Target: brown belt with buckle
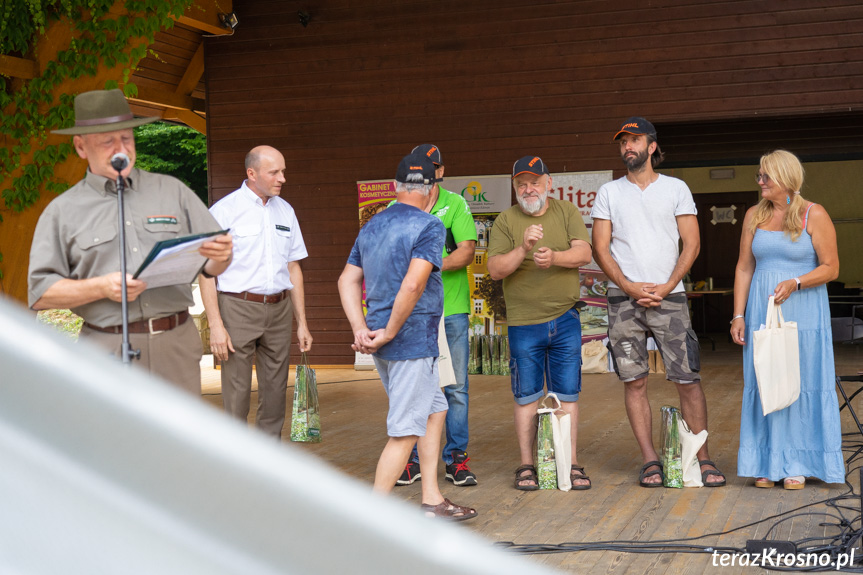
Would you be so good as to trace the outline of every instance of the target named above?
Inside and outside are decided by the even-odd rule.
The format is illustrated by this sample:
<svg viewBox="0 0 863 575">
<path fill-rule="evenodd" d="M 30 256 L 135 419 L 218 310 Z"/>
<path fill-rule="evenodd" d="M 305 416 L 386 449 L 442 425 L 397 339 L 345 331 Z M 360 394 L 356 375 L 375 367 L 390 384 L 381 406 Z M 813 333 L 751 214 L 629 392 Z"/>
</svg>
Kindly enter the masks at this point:
<svg viewBox="0 0 863 575">
<path fill-rule="evenodd" d="M 171 330 L 183 324 L 189 319 L 190 315 L 188 311 L 183 311 L 176 314 L 165 317 L 128 323 L 128 333 L 145 333 L 156 334 Z M 118 334 L 122 334 L 122 325 L 116 326 L 101 327 L 85 322 L 83 325 L 93 330 L 106 333 Z"/>
<path fill-rule="evenodd" d="M 271 304 L 279 303 L 289 296 L 289 290 L 286 289 L 281 292 L 270 295 L 256 294 L 248 292 L 234 293 L 236 292 L 225 292 L 221 291 L 217 293 L 235 298 L 258 303 Z"/>
</svg>

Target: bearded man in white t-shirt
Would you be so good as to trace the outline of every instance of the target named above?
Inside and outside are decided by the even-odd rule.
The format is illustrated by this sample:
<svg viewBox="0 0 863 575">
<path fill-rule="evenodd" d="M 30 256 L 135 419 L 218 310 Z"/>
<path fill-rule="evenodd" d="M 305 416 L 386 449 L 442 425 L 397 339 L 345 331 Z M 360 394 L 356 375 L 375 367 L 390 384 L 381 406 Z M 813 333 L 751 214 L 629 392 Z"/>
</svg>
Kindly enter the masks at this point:
<svg viewBox="0 0 863 575">
<path fill-rule="evenodd" d="M 608 303 L 610 349 L 617 375 L 624 382 L 626 411 L 644 461 L 638 483 L 644 487 L 662 487 L 664 470 L 652 441 L 652 415 L 647 393 L 648 368 L 647 337 L 652 334 L 665 364 L 667 379 L 675 383 L 679 394 L 683 419 L 695 435 L 707 428 L 706 400 L 700 384 L 700 363 L 698 339 L 691 327 L 686 296 L 682 281 L 699 253 L 700 241 L 695 205 L 690 191 L 683 181 L 654 172 L 664 156 L 659 147 L 654 126 L 644 118 L 633 117 L 626 120 L 614 137 L 627 170 L 626 176 L 601 186 L 592 210 L 594 258 L 609 278 Z M 725 485 L 727 479 L 710 460 L 706 441 L 697 454 L 704 485 L 711 488 Z"/>
</svg>

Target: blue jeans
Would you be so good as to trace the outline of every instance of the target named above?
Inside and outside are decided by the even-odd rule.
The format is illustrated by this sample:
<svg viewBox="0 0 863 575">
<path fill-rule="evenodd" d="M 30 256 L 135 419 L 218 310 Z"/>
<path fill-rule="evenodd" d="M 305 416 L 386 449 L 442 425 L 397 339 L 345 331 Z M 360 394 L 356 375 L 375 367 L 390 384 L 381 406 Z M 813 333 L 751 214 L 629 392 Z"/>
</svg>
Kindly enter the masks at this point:
<svg viewBox="0 0 863 575">
<path fill-rule="evenodd" d="M 509 326 L 508 331 L 511 357 L 510 362 L 512 391 L 517 405 L 527 405 L 541 398 L 544 394 L 544 383 L 547 382 L 548 392 L 555 392 L 561 402 L 576 402 L 581 388 L 581 341 L 582 333 L 578 310 L 572 308 L 554 320 L 544 323 L 521 326 Z"/>
<path fill-rule="evenodd" d="M 442 453 L 442 458 L 445 464 L 449 465 L 453 463 L 452 451 L 466 452 L 469 439 L 468 413 L 469 401 L 468 363 L 469 345 L 469 319 L 468 314 L 454 314 L 444 318 L 444 323 L 447 341 L 457 384 L 442 388 L 448 404 L 448 410 L 446 416 L 446 443 Z M 412 461 L 419 461 L 415 445 L 412 456 Z"/>
</svg>

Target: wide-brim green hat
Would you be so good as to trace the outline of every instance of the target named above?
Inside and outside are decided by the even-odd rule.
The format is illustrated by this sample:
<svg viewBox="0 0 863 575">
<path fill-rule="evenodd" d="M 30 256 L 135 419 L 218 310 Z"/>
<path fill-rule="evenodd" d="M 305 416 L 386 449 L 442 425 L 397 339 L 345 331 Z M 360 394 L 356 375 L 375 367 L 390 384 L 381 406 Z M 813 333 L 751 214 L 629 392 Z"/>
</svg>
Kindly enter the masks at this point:
<svg viewBox="0 0 863 575">
<path fill-rule="evenodd" d="M 157 117 L 135 117 L 132 113 L 124 93 L 119 89 L 84 92 L 76 96 L 74 104 L 75 112 L 75 127 L 51 131 L 55 134 L 68 135 L 77 135 L 101 133 L 131 128 L 161 120 Z"/>
</svg>

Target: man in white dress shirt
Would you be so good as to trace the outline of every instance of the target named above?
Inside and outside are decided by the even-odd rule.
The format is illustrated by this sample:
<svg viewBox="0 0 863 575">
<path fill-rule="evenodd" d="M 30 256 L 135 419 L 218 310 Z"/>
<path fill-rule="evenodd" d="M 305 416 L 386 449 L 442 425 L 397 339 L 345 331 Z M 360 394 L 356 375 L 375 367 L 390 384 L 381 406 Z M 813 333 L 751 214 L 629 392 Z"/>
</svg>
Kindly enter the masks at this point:
<svg viewBox="0 0 863 575">
<path fill-rule="evenodd" d="M 249 417 L 252 362 L 256 354 L 258 397 L 256 427 L 268 435 L 280 438 L 285 418 L 292 316 L 296 317 L 299 348 L 304 352 L 311 349 L 312 340 L 305 317 L 303 276 L 299 261 L 308 256 L 293 208 L 279 196 L 285 177 L 285 160 L 280 152 L 270 146 L 258 146 L 247 154 L 245 163 L 247 178 L 241 187 L 213 205 L 209 210 L 223 229 L 230 229 L 234 239 L 234 258 L 228 269 L 215 280 L 202 277 L 200 287 L 210 327 L 210 348 L 221 363 L 222 398 L 226 412 L 244 421 Z"/>
</svg>

